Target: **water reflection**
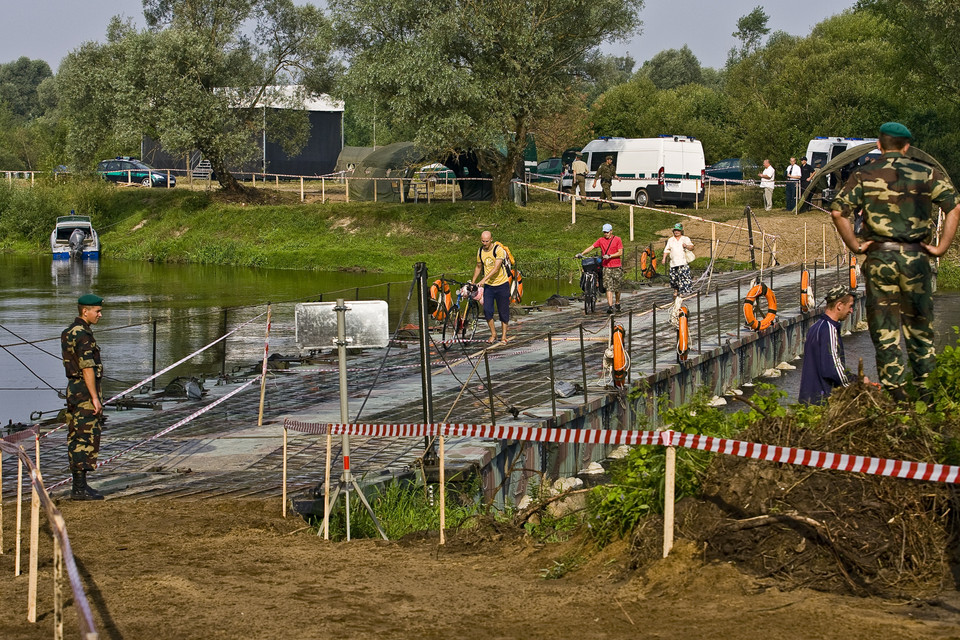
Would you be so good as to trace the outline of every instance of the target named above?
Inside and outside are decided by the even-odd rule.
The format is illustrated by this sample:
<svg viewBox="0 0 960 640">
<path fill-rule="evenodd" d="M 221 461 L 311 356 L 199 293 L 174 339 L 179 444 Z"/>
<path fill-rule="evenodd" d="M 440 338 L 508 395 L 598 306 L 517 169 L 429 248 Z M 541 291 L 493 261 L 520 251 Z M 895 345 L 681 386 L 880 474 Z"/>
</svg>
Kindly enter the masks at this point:
<svg viewBox="0 0 960 640">
<path fill-rule="evenodd" d="M 100 264 L 98 260 L 52 260 L 50 269 L 52 286 L 58 290 L 62 287 L 72 290 L 85 287 L 90 288 L 96 287 L 98 278 Z"/>
</svg>

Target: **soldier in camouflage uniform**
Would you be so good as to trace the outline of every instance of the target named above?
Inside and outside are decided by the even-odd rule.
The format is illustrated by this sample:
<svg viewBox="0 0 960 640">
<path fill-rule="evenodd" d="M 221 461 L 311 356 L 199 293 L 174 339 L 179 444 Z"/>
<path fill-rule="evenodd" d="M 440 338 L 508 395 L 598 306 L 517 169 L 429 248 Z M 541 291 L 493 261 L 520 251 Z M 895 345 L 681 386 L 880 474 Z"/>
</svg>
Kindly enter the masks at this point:
<svg viewBox="0 0 960 640">
<path fill-rule="evenodd" d="M 607 156 L 604 163 L 600 165 L 596 171 L 592 187 L 596 187 L 597 181 L 600 181 L 603 194 L 603 199 L 608 201 L 612 200 L 611 188 L 613 178 L 619 179 L 616 172 L 616 167 L 613 163 L 613 156 Z M 598 210 L 601 209 L 604 203 L 600 201 L 597 206 Z M 618 205 L 610 204 L 610 209 L 616 209 Z"/>
<path fill-rule="evenodd" d="M 933 312 L 931 256 L 938 257 L 945 253 L 956 232 L 960 211 L 954 188 L 939 171 L 925 164 L 905 157 L 913 136 L 903 124 L 890 122 L 881 126 L 878 146 L 883 153 L 882 159 L 863 166 L 854 172 L 831 205 L 833 220 L 845 244 L 855 253 L 868 253 L 864 266 L 866 284 L 866 308 L 869 330 L 875 347 L 879 380 L 895 399 L 907 400 L 906 378 L 900 344 L 902 328 L 915 386 L 920 389 L 935 363 L 934 334 L 931 325 Z M 937 246 L 930 245 L 936 223 L 937 206 L 948 212 L 940 241 Z M 863 214 L 862 244 L 854 232 L 851 217 L 862 209 Z"/>
<path fill-rule="evenodd" d="M 61 335 L 61 344 L 63 363 L 68 380 L 66 396 L 67 404 L 66 420 L 68 427 L 68 456 L 73 481 L 71 500 L 103 500 L 103 495 L 86 485 L 86 473 L 95 469 L 99 449 L 103 415 L 101 391 L 102 366 L 99 348 L 90 328 L 101 318 L 102 298 L 89 293 L 78 298 L 78 317 Z"/>
</svg>

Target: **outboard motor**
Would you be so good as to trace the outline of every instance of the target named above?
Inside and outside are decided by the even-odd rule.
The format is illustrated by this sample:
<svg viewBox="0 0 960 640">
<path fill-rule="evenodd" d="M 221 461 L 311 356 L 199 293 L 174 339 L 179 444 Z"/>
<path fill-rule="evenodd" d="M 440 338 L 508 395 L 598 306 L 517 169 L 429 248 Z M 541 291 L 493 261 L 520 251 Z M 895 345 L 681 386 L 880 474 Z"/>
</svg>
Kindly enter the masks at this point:
<svg viewBox="0 0 960 640">
<path fill-rule="evenodd" d="M 83 230 L 78 228 L 79 229 L 74 229 L 69 238 L 69 249 L 71 258 L 82 259 L 83 245 L 86 238 L 86 234 Z"/>
</svg>

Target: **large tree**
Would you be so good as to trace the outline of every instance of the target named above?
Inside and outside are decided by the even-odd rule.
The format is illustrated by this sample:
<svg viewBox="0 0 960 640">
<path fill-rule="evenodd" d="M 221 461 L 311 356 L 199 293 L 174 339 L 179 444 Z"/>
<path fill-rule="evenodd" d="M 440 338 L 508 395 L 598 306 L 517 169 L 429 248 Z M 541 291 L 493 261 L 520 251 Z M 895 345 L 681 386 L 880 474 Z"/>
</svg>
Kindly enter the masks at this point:
<svg viewBox="0 0 960 640">
<path fill-rule="evenodd" d="M 48 63 L 42 60 L 32 60 L 24 56 L 15 61 L 5 64 L 0 64 L 0 102 L 4 102 L 13 114 L 28 119 L 36 118 L 44 112 L 44 105 L 38 97 L 38 89 L 42 83 L 53 75 Z"/>
<path fill-rule="evenodd" d="M 658 89 L 671 89 L 687 84 L 695 83 L 702 84 L 702 73 L 699 61 L 686 44 L 680 49 L 669 49 L 659 52 L 642 66 L 640 72 L 648 76 Z"/>
<path fill-rule="evenodd" d="M 377 102 L 379 114 L 416 127 L 415 141 L 422 149 L 434 152 L 472 150 L 478 153 L 481 168 L 494 176 L 494 201 L 506 199 L 510 181 L 522 157 L 528 133 L 537 116 L 557 112 L 573 84 L 581 64 L 605 40 L 619 40 L 635 32 L 640 23 L 638 16 L 644 0 L 423 0 L 413 3 L 402 0 L 344 0 L 333 6 L 336 29 L 351 60 L 344 87 L 346 97 Z"/>
<path fill-rule="evenodd" d="M 326 89 L 331 76 L 329 25 L 321 12 L 311 5 L 295 6 L 291 0 L 143 0 L 148 29 L 140 31 L 116 18 L 110 24 L 107 44 L 89 43 L 68 55 L 58 76 L 63 110 L 71 125 L 68 142 L 76 163 L 89 167 L 103 151 L 104 140 L 118 150 L 136 145 L 144 133 L 160 141 L 168 152 L 183 153 L 198 149 L 209 161 L 223 188 L 235 191 L 242 189 L 229 170 L 258 156 L 258 135 L 266 117 L 274 118 L 273 139 L 291 153 L 302 147 L 308 134 L 307 114 L 300 109 L 304 94 L 283 90 L 282 85 L 299 85 L 313 91 Z M 288 108 L 266 110 L 264 106 Z"/>
</svg>

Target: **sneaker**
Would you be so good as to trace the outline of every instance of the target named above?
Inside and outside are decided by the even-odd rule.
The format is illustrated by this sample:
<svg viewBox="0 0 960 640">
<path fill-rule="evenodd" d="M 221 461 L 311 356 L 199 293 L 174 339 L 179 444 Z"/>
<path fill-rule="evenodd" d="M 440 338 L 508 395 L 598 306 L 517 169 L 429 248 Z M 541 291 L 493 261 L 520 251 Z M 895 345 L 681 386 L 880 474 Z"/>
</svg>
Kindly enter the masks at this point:
<svg viewBox="0 0 960 640">
<path fill-rule="evenodd" d="M 615 308 L 617 312 L 621 312 L 621 304 L 619 303 L 618 302 L 615 306 Z"/>
<path fill-rule="evenodd" d="M 608 307 L 606 312 L 608 316 L 609 315 L 613 315 L 615 312 L 613 307 Z"/>
</svg>

